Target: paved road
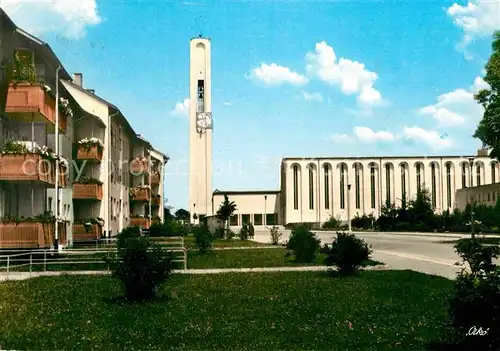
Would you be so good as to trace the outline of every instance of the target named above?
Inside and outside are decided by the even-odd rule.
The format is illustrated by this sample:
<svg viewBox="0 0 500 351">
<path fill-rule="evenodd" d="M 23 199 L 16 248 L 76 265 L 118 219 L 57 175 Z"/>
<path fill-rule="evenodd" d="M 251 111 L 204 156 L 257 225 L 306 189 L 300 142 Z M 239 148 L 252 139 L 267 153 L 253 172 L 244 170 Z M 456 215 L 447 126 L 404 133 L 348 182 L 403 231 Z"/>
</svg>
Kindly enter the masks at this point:
<svg viewBox="0 0 500 351">
<path fill-rule="evenodd" d="M 453 264 L 458 261 L 458 257 L 454 251 L 453 247 L 453 243 L 437 243 L 448 239 L 441 237 L 437 237 L 417 235 L 399 235 L 374 232 L 376 233 L 368 233 L 356 234 L 372 246 L 373 253 L 371 258 L 386 263 L 390 269 L 409 269 L 429 274 L 437 275 L 453 279 L 461 269 Z M 316 232 L 317 236 L 321 239 L 322 243 L 331 243 L 336 234 L 332 232 Z M 256 231 L 254 240 L 261 242 L 269 242 L 270 239 L 269 232 L 260 231 Z M 287 241 L 290 231 L 283 230 L 283 241 Z M 458 240 L 456 238 L 449 240 Z"/>
</svg>

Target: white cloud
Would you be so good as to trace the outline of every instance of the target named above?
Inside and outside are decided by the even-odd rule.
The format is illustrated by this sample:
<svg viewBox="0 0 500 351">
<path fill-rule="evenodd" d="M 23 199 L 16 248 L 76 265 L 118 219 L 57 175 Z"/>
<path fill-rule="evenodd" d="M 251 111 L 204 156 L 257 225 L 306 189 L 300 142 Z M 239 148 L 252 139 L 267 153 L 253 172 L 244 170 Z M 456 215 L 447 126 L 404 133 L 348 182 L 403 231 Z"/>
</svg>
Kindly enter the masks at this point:
<svg viewBox="0 0 500 351">
<path fill-rule="evenodd" d="M 17 25 L 31 34 L 38 35 L 49 32 L 58 34 L 68 38 L 78 39 L 84 37 L 86 33 L 86 28 L 101 23 L 101 19 L 98 12 L 96 0 L 56 0 L 44 1 L 22 0 L 0 0 L 1 6 Z"/>
<path fill-rule="evenodd" d="M 444 127 L 459 126 L 464 124 L 469 121 L 476 124 L 482 116 L 484 111 L 483 107 L 474 100 L 474 93 L 489 87 L 487 83 L 480 77 L 476 77 L 472 86 L 467 89 L 457 89 L 451 92 L 442 94 L 437 98 L 437 103 L 420 108 L 419 112 L 424 115 L 430 115 L 436 120 L 439 126 Z"/>
<path fill-rule="evenodd" d="M 230 102 L 224 102 L 224 106 L 232 106 L 232 103 Z"/>
<path fill-rule="evenodd" d="M 309 92 L 302 91 L 301 93 L 303 97 L 306 101 L 311 101 L 322 102 L 323 100 L 323 98 L 321 94 L 317 92 L 311 93 L 307 93 Z"/>
<path fill-rule="evenodd" d="M 187 97 L 184 101 L 176 103 L 174 108 L 171 112 L 171 115 L 182 116 L 188 116 L 189 112 L 189 100 Z"/>
<path fill-rule="evenodd" d="M 315 44 L 315 52 L 311 52 L 307 53 L 306 58 L 307 62 L 306 69 L 309 75 L 314 76 L 325 82 L 334 85 L 339 85 L 342 92 L 349 95 L 356 94 L 358 101 L 368 104 L 373 104 L 380 103 L 382 99 L 381 93 L 373 87 L 375 82 L 378 78 L 377 74 L 366 69 L 364 64 L 344 58 L 338 60 L 333 48 L 324 41 Z"/>
<path fill-rule="evenodd" d="M 299 86 L 304 85 L 308 83 L 308 79 L 304 76 L 293 71 L 289 68 L 272 63 L 269 65 L 265 63 L 262 63 L 261 66 L 254 69 L 250 73 L 250 78 L 254 80 L 259 81 L 269 86 L 279 86 L 285 84 L 289 84 Z"/>
<path fill-rule="evenodd" d="M 438 150 L 451 147 L 453 144 L 451 139 L 441 137 L 441 136 L 437 131 L 429 130 L 424 129 L 419 127 L 414 126 L 412 127 L 405 127 L 403 133 L 404 137 L 410 140 L 423 142 L 425 145 L 434 150 Z"/>
<path fill-rule="evenodd" d="M 394 141 L 398 138 L 393 134 L 386 131 L 374 131 L 367 127 L 360 127 L 358 126 L 354 128 L 354 133 L 359 140 L 363 142 L 369 143 L 380 142 L 387 142 Z"/>
<path fill-rule="evenodd" d="M 459 27 L 460 27 L 464 34 L 462 42 L 457 48 L 463 51 L 470 42 L 478 38 L 491 36 L 495 31 L 500 29 L 500 0 L 470 0 L 465 6 L 455 3 L 447 9 L 447 14 L 452 18 L 454 23 Z"/>
<path fill-rule="evenodd" d="M 345 134 L 333 134 L 330 139 L 335 143 L 349 143 L 353 141 L 353 140 L 349 135 Z"/>
</svg>

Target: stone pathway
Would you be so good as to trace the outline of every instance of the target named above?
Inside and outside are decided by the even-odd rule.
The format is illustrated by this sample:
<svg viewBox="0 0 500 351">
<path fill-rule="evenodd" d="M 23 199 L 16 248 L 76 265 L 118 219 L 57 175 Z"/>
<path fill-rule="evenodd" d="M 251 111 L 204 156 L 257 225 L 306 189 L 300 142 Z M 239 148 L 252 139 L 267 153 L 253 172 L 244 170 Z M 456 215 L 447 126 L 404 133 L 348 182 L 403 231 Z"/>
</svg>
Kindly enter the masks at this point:
<svg viewBox="0 0 500 351">
<path fill-rule="evenodd" d="M 247 273 L 270 272 L 285 272 L 308 271 L 326 271 L 334 268 L 323 266 L 301 266 L 297 267 L 270 267 L 248 268 L 232 268 L 210 269 L 199 269 L 177 270 L 172 271 L 175 274 L 211 274 L 234 273 Z M 107 271 L 51 271 L 47 272 L 0 272 L 0 281 L 15 280 L 24 280 L 37 277 L 46 276 L 77 275 L 108 275 L 111 273 Z M 370 266 L 361 268 L 364 270 L 383 270 L 389 267 L 386 265 L 379 265 L 377 266 Z"/>
</svg>

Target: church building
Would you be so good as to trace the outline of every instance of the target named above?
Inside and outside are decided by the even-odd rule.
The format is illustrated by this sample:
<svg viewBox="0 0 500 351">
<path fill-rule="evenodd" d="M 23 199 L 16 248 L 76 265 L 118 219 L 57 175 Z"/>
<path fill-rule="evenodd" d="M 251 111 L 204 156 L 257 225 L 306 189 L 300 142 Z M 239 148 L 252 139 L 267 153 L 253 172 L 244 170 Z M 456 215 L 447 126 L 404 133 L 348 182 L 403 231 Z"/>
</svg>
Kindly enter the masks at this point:
<svg viewBox="0 0 500 351">
<path fill-rule="evenodd" d="M 429 190 L 433 207 L 440 212 L 457 208 L 456 195 L 458 190 L 499 182 L 499 163 L 489 157 L 487 150 L 479 150 L 477 155 L 413 157 L 323 157 L 307 158 L 293 157 L 281 159 L 280 184 L 276 189 L 267 191 L 212 191 L 212 134 L 210 40 L 205 38 L 193 38 L 190 45 L 190 119 L 189 210 L 192 216 L 191 223 L 197 223 L 205 217 L 215 215 L 226 194 L 236 204 L 237 210 L 230 222 L 231 226 L 240 226 L 247 222 L 257 226 L 267 226 L 306 222 L 323 223 L 331 217 L 346 221 L 356 215 L 371 214 L 378 216 L 383 205 L 389 203 L 398 206 L 414 198 L 419 190 L 424 187 Z"/>
</svg>

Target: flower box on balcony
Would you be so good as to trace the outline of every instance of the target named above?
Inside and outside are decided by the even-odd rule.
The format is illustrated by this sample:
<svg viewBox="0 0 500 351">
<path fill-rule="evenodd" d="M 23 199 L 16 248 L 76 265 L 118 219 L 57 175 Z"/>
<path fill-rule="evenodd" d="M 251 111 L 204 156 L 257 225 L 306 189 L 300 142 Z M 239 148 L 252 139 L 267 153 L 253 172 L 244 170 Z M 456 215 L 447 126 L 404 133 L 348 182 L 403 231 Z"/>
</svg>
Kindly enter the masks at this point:
<svg viewBox="0 0 500 351">
<path fill-rule="evenodd" d="M 102 161 L 103 155 L 103 149 L 97 145 L 89 146 L 91 147 L 86 147 L 82 145 L 78 145 L 77 159 L 79 160 L 100 161 Z"/>
<path fill-rule="evenodd" d="M 73 241 L 77 241 L 96 240 L 101 238 L 102 234 L 102 226 L 98 224 L 94 223 L 89 226 L 87 230 L 84 224 L 73 224 Z"/>
<path fill-rule="evenodd" d="M 102 184 L 93 184 L 73 183 L 73 199 L 81 199 L 98 200 L 102 200 L 103 195 L 103 191 Z"/>
<path fill-rule="evenodd" d="M 151 221 L 149 218 L 135 217 L 134 217 L 130 219 L 130 226 L 136 226 L 142 229 L 149 229 Z"/>
<path fill-rule="evenodd" d="M 17 249 L 40 248 L 48 248 L 54 243 L 55 233 L 55 223 L 46 223 L 26 221 L 27 222 L 11 223 L 0 223 L 0 249 L 13 248 Z M 66 236 L 66 223 L 59 223 L 59 244 L 65 245 L 67 241 Z"/>
<path fill-rule="evenodd" d="M 145 158 L 134 158 L 130 163 L 130 172 L 134 175 L 140 175 L 149 171 L 149 167 L 148 160 Z"/>
<path fill-rule="evenodd" d="M 55 184 L 56 169 L 55 160 L 47 159 L 38 154 L 27 153 L 29 154 L 8 154 L 0 155 L 0 180 L 11 181 L 35 181 L 53 185 Z M 66 170 L 63 165 L 59 164 L 59 186 L 64 188 L 66 185 Z"/>
<path fill-rule="evenodd" d="M 147 202 L 150 201 L 151 197 L 151 189 L 147 187 L 134 187 L 130 189 L 130 200 L 133 201 L 143 201 Z"/>
<path fill-rule="evenodd" d="M 40 84 L 22 83 L 10 83 L 8 89 L 5 110 L 11 117 L 20 122 L 39 122 L 48 123 L 47 127 L 47 131 L 53 133 L 55 129 L 55 122 L 56 118 L 55 109 L 55 100 Z M 61 132 L 66 133 L 67 125 L 67 118 L 63 113 L 59 113 L 59 128 Z"/>
<path fill-rule="evenodd" d="M 151 183 L 152 185 L 156 185 L 160 184 L 160 175 L 157 173 L 153 173 L 151 176 Z"/>
</svg>

